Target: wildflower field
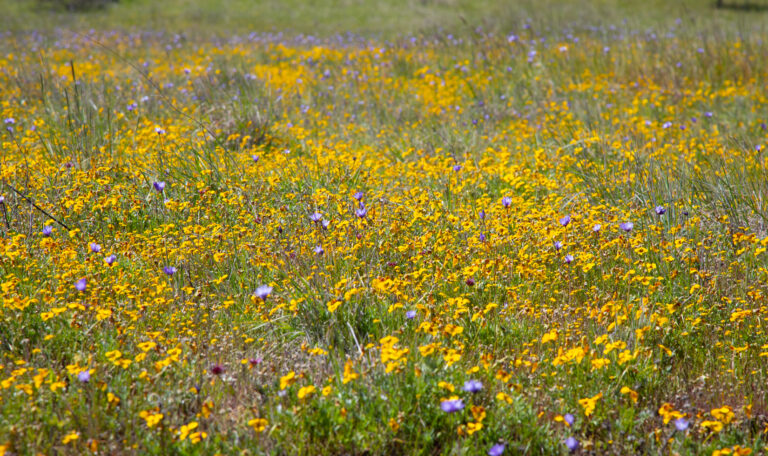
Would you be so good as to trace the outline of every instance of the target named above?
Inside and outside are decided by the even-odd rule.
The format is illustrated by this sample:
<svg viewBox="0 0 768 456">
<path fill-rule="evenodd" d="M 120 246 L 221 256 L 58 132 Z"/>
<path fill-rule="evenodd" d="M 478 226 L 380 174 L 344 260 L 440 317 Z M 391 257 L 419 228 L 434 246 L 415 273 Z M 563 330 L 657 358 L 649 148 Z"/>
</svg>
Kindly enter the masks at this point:
<svg viewBox="0 0 768 456">
<path fill-rule="evenodd" d="M 764 12 L 747 21 L 732 13 L 701 20 L 690 10 L 686 16 L 643 26 L 630 20 L 547 23 L 546 14 L 486 29 L 474 26 L 381 36 L 260 32 L 205 35 L 98 29 L 17 30 L 0 38 L 0 454 L 490 454 L 673 454 L 748 455 L 768 452 L 768 130 L 768 36 Z"/>
</svg>

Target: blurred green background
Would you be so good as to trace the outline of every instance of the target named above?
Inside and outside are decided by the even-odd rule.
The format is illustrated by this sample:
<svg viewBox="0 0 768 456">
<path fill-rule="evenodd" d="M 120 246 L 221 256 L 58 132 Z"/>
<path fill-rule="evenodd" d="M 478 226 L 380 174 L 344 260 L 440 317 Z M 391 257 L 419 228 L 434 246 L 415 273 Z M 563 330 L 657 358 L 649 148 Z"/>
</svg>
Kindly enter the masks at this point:
<svg viewBox="0 0 768 456">
<path fill-rule="evenodd" d="M 716 9 L 714 0 L 495 0 L 192 0 L 122 0 L 84 12 L 69 12 L 54 5 L 69 2 L 106 0 L 0 0 L 3 13 L 0 23 L 6 31 L 49 30 L 61 27 L 72 29 L 91 29 L 161 30 L 174 33 L 226 35 L 256 32 L 278 32 L 324 36 L 348 32 L 381 38 L 441 31 L 461 34 L 471 32 L 480 27 L 487 31 L 504 32 L 518 27 L 525 22 L 550 28 L 606 27 L 624 24 L 641 28 L 662 25 L 679 20 L 698 22 L 701 30 L 711 27 L 728 27 L 737 32 L 740 27 L 764 26 L 768 19 L 766 0 L 724 0 L 730 8 Z"/>
</svg>

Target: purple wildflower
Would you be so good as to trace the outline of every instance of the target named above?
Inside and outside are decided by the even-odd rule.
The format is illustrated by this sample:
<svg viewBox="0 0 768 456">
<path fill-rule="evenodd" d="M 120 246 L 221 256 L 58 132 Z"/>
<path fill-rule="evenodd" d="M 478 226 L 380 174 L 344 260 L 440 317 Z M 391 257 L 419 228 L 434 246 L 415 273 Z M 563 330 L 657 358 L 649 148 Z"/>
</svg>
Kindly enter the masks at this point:
<svg viewBox="0 0 768 456">
<path fill-rule="evenodd" d="M 453 399 L 451 400 L 445 400 L 441 402 L 440 406 L 443 411 L 447 413 L 454 413 L 460 411 L 464 409 L 464 402 L 460 399 Z"/>
<path fill-rule="evenodd" d="M 478 238 L 480 242 L 485 242 L 486 240 L 486 236 L 482 233 L 481 233 Z"/>
<path fill-rule="evenodd" d="M 163 271 L 166 275 L 171 276 L 177 272 L 177 268 L 173 266 L 165 266 L 164 268 L 163 266 Z"/>
<path fill-rule="evenodd" d="M 571 436 L 566 439 L 565 444 L 568 449 L 572 452 L 576 451 L 579 447 L 580 445 L 578 440 Z"/>
<path fill-rule="evenodd" d="M 48 226 L 44 226 L 42 232 L 43 236 L 47 237 L 51 236 L 51 235 L 53 231 L 53 227 L 49 225 Z"/>
<path fill-rule="evenodd" d="M 504 453 L 505 449 L 505 444 L 501 443 L 499 443 L 494 445 L 488 450 L 487 454 L 490 456 L 500 456 Z"/>
<path fill-rule="evenodd" d="M 569 254 L 564 256 L 564 262 L 565 264 L 569 264 L 573 262 L 575 258 L 574 257 L 573 255 Z"/>
<path fill-rule="evenodd" d="M 564 421 L 569 425 L 567 426 L 572 426 L 575 421 L 575 419 L 574 415 L 568 413 L 564 415 Z"/>
<path fill-rule="evenodd" d="M 566 216 L 560 219 L 559 222 L 563 227 L 567 227 L 568 225 L 571 221 L 571 217 L 570 215 L 566 215 Z"/>
<path fill-rule="evenodd" d="M 0 204 L 4 204 L 5 200 L 5 197 L 2 195 L 0 195 Z"/>
<path fill-rule="evenodd" d="M 410 320 L 410 319 L 414 319 L 416 317 L 417 313 L 415 310 L 410 310 L 406 312 L 406 318 Z"/>
<path fill-rule="evenodd" d="M 668 121 L 668 122 L 663 123 L 662 128 L 667 129 L 671 127 L 672 125 L 672 123 Z"/>
<path fill-rule="evenodd" d="M 324 229 L 328 229 L 329 225 L 330 225 L 330 221 L 328 220 L 322 220 L 321 224 Z"/>
<path fill-rule="evenodd" d="M 260 157 L 261 156 L 255 155 L 253 155 L 252 158 L 255 164 L 256 163 L 259 161 Z"/>
<path fill-rule="evenodd" d="M 558 251 L 563 247 L 563 243 L 560 241 L 555 241 L 554 244 L 554 248 Z"/>
<path fill-rule="evenodd" d="M 158 192 L 163 192 L 166 185 L 166 183 L 162 181 L 157 181 L 153 183 L 153 185 L 154 189 Z"/>
<path fill-rule="evenodd" d="M 86 369 L 78 373 L 77 376 L 78 380 L 82 383 L 88 383 L 90 380 L 90 374 L 89 370 Z"/>
<path fill-rule="evenodd" d="M 463 387 L 463 391 L 467 392 L 474 393 L 478 392 L 482 390 L 483 386 L 481 382 L 477 380 L 469 380 L 467 381 L 466 381 Z"/>
<path fill-rule="evenodd" d="M 312 250 L 318 255 L 323 255 L 324 253 L 324 249 L 322 248 L 323 247 L 319 245 Z"/>
<path fill-rule="evenodd" d="M 620 229 L 626 232 L 630 232 L 633 228 L 634 226 L 632 222 L 624 222 L 619 225 Z"/>
<path fill-rule="evenodd" d="M 224 373 L 225 369 L 222 365 L 218 364 L 215 364 L 210 367 L 210 370 L 211 374 L 218 376 Z"/>
<path fill-rule="evenodd" d="M 676 430 L 681 432 L 687 430 L 689 426 L 689 421 L 682 417 L 675 420 L 674 423 Z"/>
<path fill-rule="evenodd" d="M 713 117 L 713 113 L 709 111 L 708 111 L 704 114 L 706 118 L 711 118 Z"/>
<path fill-rule="evenodd" d="M 313 222 L 317 223 L 322 220 L 322 214 L 318 212 L 316 212 L 310 215 L 310 220 Z"/>
<path fill-rule="evenodd" d="M 595 233 L 599 232 L 601 228 L 601 224 L 595 224 L 592 229 Z"/>
<path fill-rule="evenodd" d="M 502 198 L 502 204 L 504 208 L 509 208 L 511 205 L 512 201 L 510 197 L 506 196 Z"/>
<path fill-rule="evenodd" d="M 164 135 L 166 132 L 166 130 L 162 128 L 156 126 L 155 131 L 158 135 Z"/>
<path fill-rule="evenodd" d="M 353 194 L 353 198 L 357 200 L 357 201 L 361 201 L 364 195 L 362 192 L 358 191 L 357 192 Z"/>
<path fill-rule="evenodd" d="M 361 207 L 361 208 L 355 210 L 355 213 L 357 217 L 361 218 L 365 218 L 367 214 L 367 210 L 365 207 Z"/>
<path fill-rule="evenodd" d="M 91 243 L 90 246 L 90 248 L 93 253 L 97 253 L 101 251 L 101 247 L 99 244 L 95 243 Z"/>
<path fill-rule="evenodd" d="M 462 167 L 463 166 L 456 164 L 458 165 L 453 166 L 453 170 L 456 172 L 460 171 Z"/>
<path fill-rule="evenodd" d="M 11 117 L 4 119 L 4 123 L 7 125 L 15 124 L 15 119 Z"/>
<path fill-rule="evenodd" d="M 484 220 L 486 216 L 486 215 L 485 211 L 481 209 L 479 213 L 479 218 L 482 220 Z M 2 202 L 1 199 L 0 202 Z M 1 196 L 0 198 L 2 198 Z"/>
<path fill-rule="evenodd" d="M 86 290 L 87 283 L 85 278 L 82 278 L 75 282 L 75 287 L 78 291 L 83 292 Z"/>
<path fill-rule="evenodd" d="M 655 209 L 656 214 L 660 216 L 666 213 L 666 208 L 665 208 L 662 206 L 656 206 Z"/>
<path fill-rule="evenodd" d="M 263 300 L 266 300 L 267 298 L 271 293 L 273 289 L 273 287 L 266 285 L 262 285 L 258 287 L 257 288 L 255 292 L 254 291 L 255 296 Z"/>
<path fill-rule="evenodd" d="M 105 258 L 104 257 L 104 262 L 111 267 L 116 260 L 117 259 L 115 255 L 113 254 L 114 255 L 110 255 Z"/>
</svg>

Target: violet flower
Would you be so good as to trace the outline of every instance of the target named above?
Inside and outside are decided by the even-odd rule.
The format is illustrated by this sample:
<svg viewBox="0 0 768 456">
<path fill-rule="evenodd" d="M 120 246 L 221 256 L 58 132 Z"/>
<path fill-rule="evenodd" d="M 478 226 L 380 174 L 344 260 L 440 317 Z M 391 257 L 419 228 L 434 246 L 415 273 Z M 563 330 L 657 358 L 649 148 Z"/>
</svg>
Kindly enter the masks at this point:
<svg viewBox="0 0 768 456">
<path fill-rule="evenodd" d="M 463 391 L 472 393 L 476 393 L 482 390 L 483 386 L 481 382 L 477 380 L 470 380 L 466 381 L 463 387 Z"/>
<path fill-rule="evenodd" d="M 453 399 L 451 400 L 445 400 L 441 402 L 440 407 L 444 412 L 449 413 L 454 413 L 460 411 L 464 409 L 464 402 L 460 399 Z"/>
<path fill-rule="evenodd" d="M 504 453 L 505 449 L 505 444 L 501 443 L 500 443 L 493 445 L 487 452 L 488 456 L 500 456 Z"/>
<path fill-rule="evenodd" d="M 255 292 L 254 291 L 255 296 L 263 300 L 266 300 L 267 298 L 271 293 L 273 289 L 273 287 L 266 285 L 262 285 L 257 288 Z"/>
<path fill-rule="evenodd" d="M 78 373 L 77 376 L 78 380 L 82 383 L 88 383 L 90 380 L 90 374 L 89 370 L 86 369 Z"/>
</svg>

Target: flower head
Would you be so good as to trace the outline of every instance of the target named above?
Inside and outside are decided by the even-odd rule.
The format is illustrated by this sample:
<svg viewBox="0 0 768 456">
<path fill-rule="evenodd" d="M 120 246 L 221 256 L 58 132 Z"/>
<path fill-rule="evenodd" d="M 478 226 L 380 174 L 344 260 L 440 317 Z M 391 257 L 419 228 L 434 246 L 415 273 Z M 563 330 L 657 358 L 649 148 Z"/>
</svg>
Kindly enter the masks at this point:
<svg viewBox="0 0 768 456">
<path fill-rule="evenodd" d="M 324 249 L 321 247 L 323 246 L 318 245 L 313 249 L 314 253 L 318 255 L 323 255 L 324 253 Z"/>
<path fill-rule="evenodd" d="M 573 262 L 575 258 L 574 257 L 573 255 L 569 254 L 564 256 L 564 262 L 565 264 L 569 264 Z"/>
<path fill-rule="evenodd" d="M 75 287 L 78 291 L 83 292 L 86 290 L 87 283 L 85 278 L 82 278 L 75 282 Z"/>
<path fill-rule="evenodd" d="M 215 364 L 210 367 L 210 370 L 211 374 L 218 376 L 224 373 L 225 369 L 222 365 L 218 364 Z"/>
<path fill-rule="evenodd" d="M 553 245 L 554 245 L 555 250 L 558 251 L 563 247 L 563 243 L 560 241 L 555 241 Z"/>
<path fill-rule="evenodd" d="M 2 195 L 0 195 L 0 204 L 4 204 L 5 200 L 5 197 Z"/>
<path fill-rule="evenodd" d="M 362 192 L 358 191 L 353 194 L 353 198 L 357 200 L 357 201 L 361 201 L 364 195 Z"/>
<path fill-rule="evenodd" d="M 466 381 L 463 387 L 463 391 L 467 392 L 474 393 L 478 392 L 482 390 L 483 386 L 481 382 L 477 380 L 469 380 L 467 381 Z"/>
<path fill-rule="evenodd" d="M 462 166 L 457 164 L 453 166 L 453 170 L 456 172 L 460 171 L 462 168 Z"/>
<path fill-rule="evenodd" d="M 163 266 L 163 271 L 166 275 L 171 276 L 177 272 L 177 268 L 173 266 L 165 266 L 164 268 Z"/>
<path fill-rule="evenodd" d="M 95 243 L 91 243 L 90 246 L 90 248 L 93 253 L 97 253 L 101 251 L 101 247 L 99 244 Z"/>
<path fill-rule="evenodd" d="M 458 398 L 450 398 L 452 399 L 443 400 L 440 405 L 441 409 L 447 413 L 454 413 L 460 411 L 464 409 L 464 404 L 462 400 Z"/>
<path fill-rule="evenodd" d="M 53 227 L 49 225 L 43 227 L 42 232 L 43 236 L 47 237 L 51 236 L 51 235 L 53 231 Z"/>
<path fill-rule="evenodd" d="M 488 450 L 487 454 L 490 456 L 501 456 L 504 452 L 505 448 L 505 444 L 501 443 L 499 443 L 494 445 Z"/>
<path fill-rule="evenodd" d="M 310 220 L 313 222 L 317 223 L 321 221 L 323 217 L 323 216 L 321 213 L 317 212 L 314 213 L 310 215 Z"/>
<path fill-rule="evenodd" d="M 665 208 L 662 206 L 656 206 L 655 209 L 656 214 L 660 216 L 666 213 L 666 208 Z"/>
<path fill-rule="evenodd" d="M 512 201 L 510 197 L 506 196 L 502 198 L 502 204 L 504 208 L 509 208 L 511 205 Z"/>
<path fill-rule="evenodd" d="M 358 218 L 365 218 L 367 214 L 367 210 L 365 207 L 361 207 L 361 208 L 356 209 L 355 213 Z"/>
<path fill-rule="evenodd" d="M 568 413 L 564 415 L 564 421 L 570 426 L 572 426 L 575 421 L 575 419 L 574 415 Z"/>
<path fill-rule="evenodd" d="M 255 296 L 263 300 L 266 300 L 267 298 L 271 293 L 273 289 L 273 287 L 266 285 L 262 285 L 257 288 L 255 292 L 254 291 Z"/>
<path fill-rule="evenodd" d="M 88 369 L 78 372 L 77 376 L 78 380 L 82 383 L 88 383 L 90 380 L 90 373 Z"/>
<path fill-rule="evenodd" d="M 571 221 L 571 217 L 570 215 L 566 215 L 566 216 L 560 219 L 559 222 L 563 227 L 567 227 L 568 225 Z"/>
<path fill-rule="evenodd" d="M 675 427 L 677 431 L 685 431 L 689 426 L 689 421 L 682 417 L 677 419 L 674 422 Z"/>
<path fill-rule="evenodd" d="M 153 183 L 153 185 L 154 189 L 158 192 L 163 192 L 166 185 L 166 183 L 162 181 L 157 181 Z"/>
<path fill-rule="evenodd" d="M 113 254 L 104 258 L 104 261 L 107 265 L 112 266 L 112 264 L 116 261 L 117 257 Z"/>
<path fill-rule="evenodd" d="M 565 440 L 565 444 L 568 449 L 572 452 L 576 451 L 579 447 L 580 445 L 578 440 L 572 436 L 570 436 Z"/>
<path fill-rule="evenodd" d="M 595 233 L 599 232 L 601 228 L 601 224 L 595 224 L 592 229 Z"/>
<path fill-rule="evenodd" d="M 634 226 L 632 222 L 624 222 L 619 225 L 620 229 L 626 232 L 630 232 L 633 228 Z"/>
<path fill-rule="evenodd" d="M 414 319 L 416 317 L 417 313 L 415 310 L 410 310 L 406 312 L 406 318 L 410 320 L 410 319 Z"/>
</svg>

